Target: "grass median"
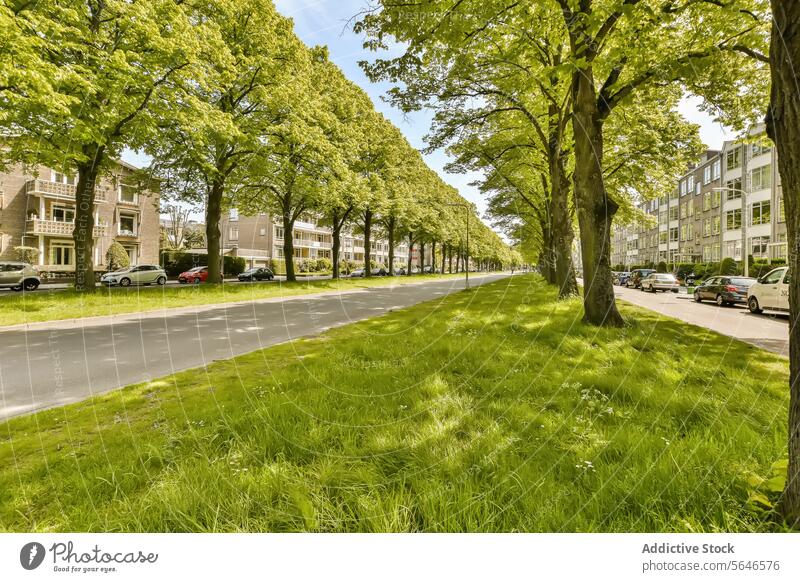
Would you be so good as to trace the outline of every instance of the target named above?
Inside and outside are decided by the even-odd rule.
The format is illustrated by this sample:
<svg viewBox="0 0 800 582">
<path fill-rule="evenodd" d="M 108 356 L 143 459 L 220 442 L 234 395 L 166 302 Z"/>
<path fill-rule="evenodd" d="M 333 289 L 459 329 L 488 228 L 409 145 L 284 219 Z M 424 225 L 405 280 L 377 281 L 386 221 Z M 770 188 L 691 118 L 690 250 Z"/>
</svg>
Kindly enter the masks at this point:
<svg viewBox="0 0 800 582">
<path fill-rule="evenodd" d="M 788 364 L 785 360 L 744 343 L 627 305 L 621 308 L 630 325 L 622 329 L 598 329 L 580 323 L 580 300 L 557 301 L 555 291 L 535 276 L 518 276 L 331 331 L 317 338 L 293 342 L 104 395 L 88 401 L 11 420 L 0 427 L 0 530 L 54 531 L 764 531 L 775 527 L 747 503 L 752 475 L 764 475 L 785 450 Z"/>
<path fill-rule="evenodd" d="M 158 287 L 154 285 L 128 288 L 108 288 L 100 286 L 92 293 L 79 293 L 72 290 L 44 290 L 22 294 L 8 292 L 0 296 L 0 326 L 5 326 L 46 321 L 102 316 L 196 306 L 328 292 L 336 292 L 369 287 L 414 283 L 444 278 L 464 278 L 463 274 L 414 275 L 409 277 L 383 277 L 330 280 L 301 280 L 291 283 L 277 281 L 212 285 L 208 284 Z"/>
</svg>

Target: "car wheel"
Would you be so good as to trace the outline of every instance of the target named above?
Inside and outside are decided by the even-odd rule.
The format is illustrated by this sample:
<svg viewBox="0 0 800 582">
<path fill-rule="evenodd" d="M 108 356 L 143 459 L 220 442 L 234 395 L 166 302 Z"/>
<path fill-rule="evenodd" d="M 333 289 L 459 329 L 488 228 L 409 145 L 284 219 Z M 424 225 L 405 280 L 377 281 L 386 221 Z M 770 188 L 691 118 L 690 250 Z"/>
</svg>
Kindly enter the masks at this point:
<svg viewBox="0 0 800 582">
<path fill-rule="evenodd" d="M 22 291 L 23 288 L 22 285 L 16 285 L 18 286 L 13 286 L 12 285 L 11 290 L 17 292 Z"/>
<path fill-rule="evenodd" d="M 162 286 L 166 284 L 166 277 L 160 275 L 156 281 L 156 283 L 160 286 Z"/>
<path fill-rule="evenodd" d="M 748 308 L 752 314 L 759 314 L 763 312 L 759 305 L 757 298 L 753 296 L 748 299 Z"/>
<path fill-rule="evenodd" d="M 699 292 L 697 291 L 695 291 L 693 295 L 694 299 L 695 302 L 700 303 L 701 303 L 702 300 Z"/>
<path fill-rule="evenodd" d="M 199 278 L 195 278 L 194 281 L 195 284 L 199 284 L 201 281 L 202 280 L 198 277 Z"/>
<path fill-rule="evenodd" d="M 30 279 L 30 280 L 25 281 L 23 286 L 25 291 L 34 291 L 38 288 L 39 284 L 39 282 L 34 279 Z"/>
<path fill-rule="evenodd" d="M 719 307 L 723 307 L 725 306 L 727 302 L 726 302 L 721 294 L 717 294 L 715 299 L 716 303 Z"/>
<path fill-rule="evenodd" d="M 125 277 L 126 278 L 122 278 L 119 283 L 121 287 L 127 287 L 131 285 L 131 281 L 129 278 Z"/>
</svg>

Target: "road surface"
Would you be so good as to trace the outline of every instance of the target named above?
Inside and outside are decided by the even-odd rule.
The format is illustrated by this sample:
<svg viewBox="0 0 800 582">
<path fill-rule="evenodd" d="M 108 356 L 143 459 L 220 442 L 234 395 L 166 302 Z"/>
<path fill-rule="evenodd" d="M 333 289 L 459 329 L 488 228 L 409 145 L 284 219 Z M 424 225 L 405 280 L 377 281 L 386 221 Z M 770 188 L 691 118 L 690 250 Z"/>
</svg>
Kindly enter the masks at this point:
<svg viewBox="0 0 800 582">
<path fill-rule="evenodd" d="M 728 307 L 719 307 L 710 300 L 699 304 L 694 302 L 690 295 L 669 293 L 652 293 L 615 286 L 616 297 L 634 304 L 683 321 L 753 344 L 770 351 L 788 357 L 788 317 L 784 315 L 765 314 L 757 315 L 751 314 L 744 306 Z"/>
<path fill-rule="evenodd" d="M 0 330 L 0 419 L 77 401 L 127 385 L 152 380 L 179 371 L 203 366 L 216 360 L 229 358 L 293 339 L 318 334 L 326 329 L 381 315 L 387 312 L 444 296 L 464 289 L 464 279 L 451 279 L 368 289 L 325 295 L 309 295 L 285 300 L 275 299 L 209 308 L 195 307 L 152 314 L 131 314 L 91 321 L 53 322 L 34 324 L 28 329 Z M 482 275 L 475 274 L 470 277 L 470 284 L 475 286 L 505 278 L 506 274 Z"/>
</svg>

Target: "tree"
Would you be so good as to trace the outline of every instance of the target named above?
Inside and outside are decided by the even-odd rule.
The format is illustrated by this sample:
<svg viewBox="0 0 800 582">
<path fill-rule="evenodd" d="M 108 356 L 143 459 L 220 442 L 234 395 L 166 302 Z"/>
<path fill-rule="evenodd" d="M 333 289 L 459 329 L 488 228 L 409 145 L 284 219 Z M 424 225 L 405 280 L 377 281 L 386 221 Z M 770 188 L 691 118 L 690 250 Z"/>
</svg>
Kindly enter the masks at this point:
<svg viewBox="0 0 800 582">
<path fill-rule="evenodd" d="M 767 118 L 767 132 L 776 145 L 785 207 L 788 241 L 788 264 L 793 274 L 800 273 L 800 255 L 798 251 L 800 238 L 800 168 L 796 162 L 800 157 L 800 94 L 798 90 L 798 72 L 800 68 L 800 3 L 788 0 L 772 0 L 773 19 L 769 58 L 772 82 L 770 106 Z M 800 327 L 797 322 L 800 311 L 800 282 L 794 274 L 790 280 L 789 295 L 792 322 L 789 327 L 790 347 L 790 394 L 788 428 L 788 465 L 787 478 L 781 506 L 786 521 L 793 527 L 800 527 Z"/>
<path fill-rule="evenodd" d="M 128 254 L 122 245 L 115 241 L 109 246 L 109 247 L 106 253 L 106 267 L 109 272 L 116 271 L 130 266 L 130 259 Z"/>
<path fill-rule="evenodd" d="M 183 3 L 172 0 L 106 0 L 99 2 L 88 0 L 43 0 L 25 4 L 13 15 L 12 32 L 35 62 L 24 64 L 40 68 L 41 73 L 28 73 L 10 78 L 17 85 L 0 100 L 3 133 L 8 137 L 4 153 L 8 159 L 43 164 L 77 176 L 75 226 L 73 232 L 75 247 L 75 287 L 79 290 L 94 290 L 93 235 L 96 186 L 100 178 L 109 174 L 124 147 L 139 147 L 158 138 L 157 129 L 170 101 L 177 99 L 178 88 L 200 75 L 195 66 L 205 27 L 189 23 Z M 8 8 L 3 4 L 3 19 L 8 20 Z M 42 83 L 41 74 L 48 74 L 48 83 Z"/>
<path fill-rule="evenodd" d="M 297 95 L 294 79 L 303 75 L 307 67 L 307 52 L 293 33 L 291 21 L 279 15 L 270 0 L 202 0 L 192 4 L 192 18 L 210 23 L 203 60 L 203 77 L 186 87 L 186 94 L 171 104 L 170 117 L 161 127 L 166 138 L 147 146 L 154 158 L 156 171 L 164 178 L 164 189 L 177 198 L 205 205 L 209 276 L 209 282 L 220 282 L 221 264 L 221 234 L 219 226 L 223 211 L 234 195 L 247 181 L 247 169 L 263 146 L 263 138 L 282 118 L 284 105 Z"/>
</svg>

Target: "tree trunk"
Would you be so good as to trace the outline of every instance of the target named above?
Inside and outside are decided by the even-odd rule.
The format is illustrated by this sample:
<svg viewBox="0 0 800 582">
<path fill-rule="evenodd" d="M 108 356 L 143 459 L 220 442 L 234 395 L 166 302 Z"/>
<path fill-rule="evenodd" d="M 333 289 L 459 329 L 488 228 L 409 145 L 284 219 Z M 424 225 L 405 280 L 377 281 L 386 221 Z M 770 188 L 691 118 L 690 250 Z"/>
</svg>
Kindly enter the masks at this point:
<svg viewBox="0 0 800 582">
<path fill-rule="evenodd" d="M 425 250 L 426 244 L 422 240 L 419 245 L 420 253 L 419 258 L 419 263 L 420 273 L 424 275 L 425 257 Z"/>
<path fill-rule="evenodd" d="M 461 252 L 461 247 L 459 244 L 459 246 L 456 253 L 456 264 L 455 269 L 457 274 L 461 272 L 460 270 Z"/>
<path fill-rule="evenodd" d="M 447 247 L 449 246 L 444 243 L 442 245 L 441 259 L 442 257 L 441 268 L 441 274 L 445 274 L 446 261 Z"/>
<path fill-rule="evenodd" d="M 432 261 L 431 262 L 432 269 L 432 273 L 436 273 L 436 243 L 435 239 L 434 239 L 431 244 Z"/>
<path fill-rule="evenodd" d="M 603 121 L 597 103 L 597 97 L 592 68 L 587 67 L 576 72 L 573 78 L 573 121 L 575 148 L 574 186 L 580 233 L 584 280 L 584 321 L 593 325 L 622 326 L 624 322 L 616 306 L 611 274 L 610 255 L 612 219 L 619 206 L 609 198 L 605 190 L 602 171 L 603 155 Z"/>
<path fill-rule="evenodd" d="M 78 181 L 76 185 L 76 204 L 73 237 L 75 249 L 75 275 L 74 288 L 79 291 L 95 291 L 95 278 L 93 266 L 93 259 L 94 243 L 93 239 L 94 219 L 94 202 L 96 183 L 99 172 L 99 163 L 103 153 L 103 149 L 99 149 L 94 152 L 91 162 L 77 166 L 78 176 Z"/>
<path fill-rule="evenodd" d="M 786 521 L 791 527 L 800 528 L 800 326 L 798 322 L 800 311 L 800 235 L 800 164 L 800 98 L 798 94 L 797 77 L 800 66 L 800 4 L 795 0 L 772 0 L 773 21 L 770 56 L 772 86 L 770 107 L 767 119 L 767 132 L 776 145 L 786 217 L 788 248 L 788 265 L 792 274 L 789 287 L 790 317 L 789 333 L 790 343 L 790 394 L 788 428 L 788 469 L 786 483 L 780 507 Z"/>
<path fill-rule="evenodd" d="M 369 208 L 364 212 L 363 219 L 364 236 L 365 262 L 365 277 L 367 278 L 371 277 L 371 272 L 372 268 L 371 263 L 371 232 L 373 213 Z"/>
<path fill-rule="evenodd" d="M 550 184 L 551 188 L 550 197 L 550 226 L 553 275 L 555 284 L 559 287 L 559 299 L 571 297 L 578 294 L 577 282 L 572 262 L 572 247 L 574 236 L 572 222 L 569 211 L 569 196 L 570 186 L 566 168 L 566 153 L 562 150 L 561 141 L 558 137 L 557 129 L 551 129 L 551 139 L 549 157 Z"/>
<path fill-rule="evenodd" d="M 452 245 L 448 245 L 448 271 L 451 275 L 453 272 L 453 249 Z"/>
<path fill-rule="evenodd" d="M 387 221 L 386 226 L 387 226 L 388 246 L 388 270 L 390 276 L 394 276 L 394 262 L 395 240 L 396 219 L 394 216 L 390 216 Z"/>
<path fill-rule="evenodd" d="M 334 211 L 332 214 L 332 279 L 340 279 L 339 257 L 341 228 L 343 221 L 340 220 L 338 212 Z"/>
<path fill-rule="evenodd" d="M 552 220 L 548 202 L 546 205 L 546 216 L 539 219 L 542 233 L 542 248 L 539 258 L 539 271 L 549 284 L 556 284 L 554 253 L 553 254 Z"/>
<path fill-rule="evenodd" d="M 406 276 L 411 276 L 412 272 L 412 258 L 414 242 L 413 234 L 411 231 L 408 236 L 408 255 L 406 272 Z"/>
<path fill-rule="evenodd" d="M 291 211 L 284 211 L 282 218 L 283 230 L 284 228 L 283 249 L 287 282 L 296 282 L 296 277 L 294 265 L 293 229 L 294 221 L 292 217 Z"/>
<path fill-rule="evenodd" d="M 208 197 L 206 212 L 207 263 L 208 269 L 208 274 L 207 281 L 210 283 L 221 283 L 222 262 L 221 253 L 221 233 L 220 229 L 221 213 L 221 207 L 224 189 L 224 183 L 220 180 L 215 180 L 212 184 Z"/>
</svg>

